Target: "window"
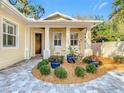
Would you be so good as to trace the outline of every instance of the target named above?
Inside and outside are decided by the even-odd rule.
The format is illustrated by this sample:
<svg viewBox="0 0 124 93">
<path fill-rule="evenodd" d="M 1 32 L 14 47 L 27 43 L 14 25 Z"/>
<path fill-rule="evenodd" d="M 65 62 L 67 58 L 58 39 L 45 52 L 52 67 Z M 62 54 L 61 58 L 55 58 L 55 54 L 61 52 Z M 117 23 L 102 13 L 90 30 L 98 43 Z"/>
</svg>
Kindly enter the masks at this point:
<svg viewBox="0 0 124 93">
<path fill-rule="evenodd" d="M 17 29 L 16 25 L 4 19 L 3 22 L 3 47 L 16 47 L 16 43 L 17 33 L 17 31 L 16 33 Z"/>
<path fill-rule="evenodd" d="M 73 32 L 73 33 L 70 34 L 70 40 L 71 46 L 77 46 L 78 44 L 78 33 Z"/>
<path fill-rule="evenodd" d="M 61 46 L 61 41 L 62 33 L 56 32 L 58 33 L 54 33 L 54 46 Z"/>
</svg>

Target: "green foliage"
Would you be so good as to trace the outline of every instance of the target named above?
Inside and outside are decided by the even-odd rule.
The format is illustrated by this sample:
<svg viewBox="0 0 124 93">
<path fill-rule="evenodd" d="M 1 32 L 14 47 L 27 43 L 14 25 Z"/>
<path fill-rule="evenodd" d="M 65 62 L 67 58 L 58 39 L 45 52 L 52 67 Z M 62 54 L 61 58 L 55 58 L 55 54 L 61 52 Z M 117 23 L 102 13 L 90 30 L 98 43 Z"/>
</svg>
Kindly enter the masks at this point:
<svg viewBox="0 0 124 93">
<path fill-rule="evenodd" d="M 75 55 L 75 53 L 74 48 L 73 50 L 71 46 L 69 46 L 69 55 Z"/>
<path fill-rule="evenodd" d="M 48 65 L 48 60 L 47 59 L 43 59 L 42 61 L 38 63 L 37 68 L 37 69 L 41 69 L 39 68 L 44 65 Z"/>
<path fill-rule="evenodd" d="M 75 69 L 75 75 L 78 77 L 83 77 L 85 74 L 85 69 L 81 67 L 78 67 L 78 65 Z"/>
<path fill-rule="evenodd" d="M 109 22 L 100 24 L 91 29 L 92 37 L 92 42 L 96 42 L 109 41 L 117 41 L 118 39 L 123 40 L 124 32 L 123 31 L 124 27 L 122 26 L 120 25 L 122 24 L 117 23 L 115 19 L 114 19 L 110 21 Z M 123 23 L 122 25 L 124 25 Z"/>
<path fill-rule="evenodd" d="M 86 71 L 89 73 L 95 73 L 97 70 L 96 66 L 94 64 L 90 64 L 86 66 Z"/>
<path fill-rule="evenodd" d="M 88 63 L 89 60 L 91 60 L 92 56 L 88 56 L 84 57 L 82 61 L 85 63 Z"/>
<path fill-rule="evenodd" d="M 124 0 L 115 0 L 115 2 L 114 0 L 112 4 L 113 6 L 113 12 L 111 14 L 110 19 L 117 19 L 116 23 L 123 22 L 124 22 L 123 18 L 124 20 Z"/>
<path fill-rule="evenodd" d="M 113 57 L 114 61 L 118 63 L 124 63 L 124 56 L 117 55 Z"/>
<path fill-rule="evenodd" d="M 77 15 L 73 17 L 79 20 L 87 20 L 85 19 L 90 20 L 95 20 L 93 19 L 98 20 L 103 20 L 103 16 L 98 15 L 92 16 L 87 16 Z"/>
<path fill-rule="evenodd" d="M 53 56 L 55 55 L 51 56 L 48 58 L 49 62 L 51 62 L 55 60 L 57 60 L 62 64 L 64 61 L 64 56 Z"/>
<path fill-rule="evenodd" d="M 33 1 L 29 0 L 31 1 L 27 0 L 17 0 L 17 2 L 14 6 L 23 14 L 28 17 L 38 19 L 42 17 L 42 16 L 45 12 L 44 8 L 39 4 L 34 3 L 34 1 L 32 0 Z"/>
<path fill-rule="evenodd" d="M 99 65 L 103 65 L 103 62 L 102 61 L 98 61 L 99 63 Z"/>
<path fill-rule="evenodd" d="M 55 76 L 61 79 L 67 78 L 67 72 L 64 68 L 60 67 L 59 67 L 55 69 L 54 72 Z"/>
<path fill-rule="evenodd" d="M 42 65 L 39 70 L 41 71 L 39 72 L 43 75 L 49 75 L 51 71 L 50 72 L 50 67 L 46 65 Z"/>
<path fill-rule="evenodd" d="M 64 62 L 64 56 L 59 56 L 59 58 L 58 58 L 61 64 Z"/>
</svg>

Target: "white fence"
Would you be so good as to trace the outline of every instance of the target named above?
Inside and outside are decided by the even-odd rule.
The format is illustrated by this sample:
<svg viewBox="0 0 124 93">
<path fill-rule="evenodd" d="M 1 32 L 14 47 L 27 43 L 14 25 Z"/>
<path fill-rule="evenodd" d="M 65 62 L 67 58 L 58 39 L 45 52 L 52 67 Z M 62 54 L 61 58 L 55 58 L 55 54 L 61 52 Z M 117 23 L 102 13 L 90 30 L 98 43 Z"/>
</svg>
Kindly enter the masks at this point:
<svg viewBox="0 0 124 93">
<path fill-rule="evenodd" d="M 116 42 L 108 42 L 96 43 L 92 43 L 92 46 L 93 54 L 98 55 L 100 55 L 106 57 L 111 57 L 115 55 L 124 55 L 124 41 L 118 41 Z"/>
</svg>

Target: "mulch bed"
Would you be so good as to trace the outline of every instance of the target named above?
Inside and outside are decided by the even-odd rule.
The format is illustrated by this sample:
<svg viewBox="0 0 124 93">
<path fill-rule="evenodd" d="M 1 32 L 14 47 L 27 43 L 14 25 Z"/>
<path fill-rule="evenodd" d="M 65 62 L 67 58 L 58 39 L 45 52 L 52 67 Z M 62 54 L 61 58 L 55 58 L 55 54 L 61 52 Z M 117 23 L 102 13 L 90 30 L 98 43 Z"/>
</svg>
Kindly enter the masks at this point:
<svg viewBox="0 0 124 93">
<path fill-rule="evenodd" d="M 92 74 L 90 73 L 86 73 L 84 77 L 77 77 L 74 72 L 74 68 L 75 70 L 76 66 L 80 66 L 85 68 L 86 66 L 87 65 L 82 62 L 78 61 L 74 64 L 71 64 L 65 61 L 61 66 L 61 67 L 65 68 L 68 73 L 68 77 L 65 79 L 60 79 L 55 76 L 53 72 L 55 70 L 51 69 L 51 74 L 47 76 L 41 75 L 38 69 L 35 67 L 32 69 L 32 73 L 36 78 L 40 80 L 54 83 L 61 84 L 69 84 L 76 83 L 80 83 L 95 79 L 105 74 L 109 71 L 113 70 L 114 69 L 120 69 L 120 67 L 124 68 L 124 64 L 120 65 L 121 64 L 116 64 L 113 60 L 109 58 L 97 57 L 97 58 L 103 62 L 103 65 L 98 68 L 96 73 Z"/>
</svg>

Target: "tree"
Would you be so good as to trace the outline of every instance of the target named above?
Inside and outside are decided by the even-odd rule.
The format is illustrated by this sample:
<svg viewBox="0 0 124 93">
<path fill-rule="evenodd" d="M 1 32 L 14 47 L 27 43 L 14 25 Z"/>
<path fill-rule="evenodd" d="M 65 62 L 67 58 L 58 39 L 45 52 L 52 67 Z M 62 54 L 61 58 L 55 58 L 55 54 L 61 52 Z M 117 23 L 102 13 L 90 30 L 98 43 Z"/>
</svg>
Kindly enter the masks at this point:
<svg viewBox="0 0 124 93">
<path fill-rule="evenodd" d="M 116 0 L 112 3 L 113 7 L 113 11 L 110 16 L 110 20 L 111 26 L 113 31 L 121 33 L 123 32 L 120 32 L 120 27 L 119 26 L 120 24 L 124 24 L 124 0 Z"/>
<path fill-rule="evenodd" d="M 17 0 L 17 2 L 14 6 L 23 14 L 28 17 L 38 19 L 42 17 L 45 12 L 44 8 L 40 5 L 38 4 L 34 4 L 34 2 L 33 1 L 25 0 Z"/>
<path fill-rule="evenodd" d="M 114 11 L 111 13 L 110 18 L 111 20 L 111 18 L 116 19 L 116 22 L 124 22 L 124 0 L 116 0 L 112 3 Z"/>
<path fill-rule="evenodd" d="M 109 31 L 110 27 L 107 23 L 103 22 L 105 23 L 102 23 L 98 25 L 91 29 L 92 35 L 92 42 L 102 42 L 102 40 L 107 41 L 108 41 L 107 34 L 109 33 L 106 31 Z"/>
<path fill-rule="evenodd" d="M 87 20 L 85 19 L 89 20 L 91 19 L 98 20 L 104 20 L 103 17 L 104 16 L 95 15 L 97 16 L 87 16 L 77 15 L 73 17 L 80 20 Z"/>
</svg>

